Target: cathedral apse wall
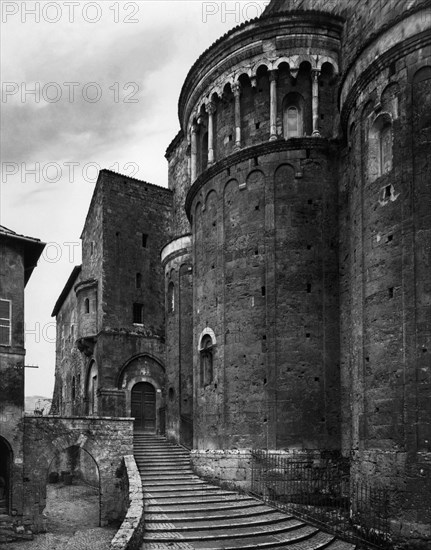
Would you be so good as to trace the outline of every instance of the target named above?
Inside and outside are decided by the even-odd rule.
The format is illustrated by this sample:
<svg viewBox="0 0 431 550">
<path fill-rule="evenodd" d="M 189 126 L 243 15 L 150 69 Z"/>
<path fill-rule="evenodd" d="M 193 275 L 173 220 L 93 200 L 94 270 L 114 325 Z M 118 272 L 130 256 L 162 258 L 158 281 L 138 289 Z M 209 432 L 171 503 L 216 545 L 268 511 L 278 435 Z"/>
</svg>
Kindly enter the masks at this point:
<svg viewBox="0 0 431 550">
<path fill-rule="evenodd" d="M 168 150 L 173 193 L 185 198 L 185 208 L 190 223 L 193 270 L 194 445 L 197 455 L 204 449 L 337 449 L 352 461 L 351 475 L 357 491 L 363 482 L 388 488 L 392 535 L 412 540 L 429 535 L 429 472 L 430 272 L 430 104 L 430 1 L 284 0 L 271 2 L 262 17 L 235 28 L 204 52 L 189 72 L 179 100 L 181 131 Z"/>
<path fill-rule="evenodd" d="M 376 485 L 383 484 L 390 489 L 391 529 L 398 535 L 413 539 L 429 531 L 430 508 L 424 495 L 430 492 L 430 364 L 429 345 L 431 332 L 430 297 L 430 237 L 431 219 L 430 158 L 431 45 L 429 10 L 405 15 L 404 19 L 385 31 L 354 60 L 341 85 L 341 119 L 346 140 L 340 180 L 341 305 L 342 365 L 343 451 L 353 453 L 352 474 L 359 482 L 365 478 Z"/>
<path fill-rule="evenodd" d="M 192 229 L 193 285 L 193 311 L 194 447 L 201 449 L 241 448 L 248 447 L 318 449 L 339 448 L 340 429 L 339 404 L 338 267 L 335 218 L 337 201 L 336 156 L 331 140 L 336 133 L 335 107 L 339 49 L 342 20 L 336 17 L 297 14 L 291 17 L 251 23 L 233 31 L 229 39 L 217 42 L 196 62 L 185 82 L 179 104 L 184 137 L 175 139 L 168 150 L 170 173 L 182 174 L 171 181 L 175 196 L 187 192 L 185 207 Z M 181 164 L 179 151 L 186 149 L 188 155 Z"/>
</svg>

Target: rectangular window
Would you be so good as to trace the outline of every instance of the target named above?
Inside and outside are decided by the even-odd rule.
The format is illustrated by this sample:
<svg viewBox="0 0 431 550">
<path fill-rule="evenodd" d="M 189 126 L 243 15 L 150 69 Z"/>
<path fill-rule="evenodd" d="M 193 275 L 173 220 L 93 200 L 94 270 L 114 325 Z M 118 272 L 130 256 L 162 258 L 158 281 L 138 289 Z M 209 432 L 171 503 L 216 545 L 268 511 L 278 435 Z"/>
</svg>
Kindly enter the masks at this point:
<svg viewBox="0 0 431 550">
<path fill-rule="evenodd" d="M 0 345 L 7 346 L 11 345 L 11 300 L 0 299 Z"/>
<path fill-rule="evenodd" d="M 133 323 L 138 324 L 143 324 L 143 304 L 138 303 L 134 303 L 133 306 Z"/>
<path fill-rule="evenodd" d="M 143 248 L 147 248 L 148 242 L 148 235 L 144 233 L 142 235 L 142 246 Z"/>
</svg>

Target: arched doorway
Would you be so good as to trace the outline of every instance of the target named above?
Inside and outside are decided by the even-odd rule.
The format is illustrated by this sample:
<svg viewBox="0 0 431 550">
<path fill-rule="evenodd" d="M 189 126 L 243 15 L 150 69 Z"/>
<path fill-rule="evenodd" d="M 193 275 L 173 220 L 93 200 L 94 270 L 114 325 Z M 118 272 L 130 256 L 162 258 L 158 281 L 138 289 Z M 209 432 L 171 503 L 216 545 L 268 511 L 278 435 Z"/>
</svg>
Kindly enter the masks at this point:
<svg viewBox="0 0 431 550">
<path fill-rule="evenodd" d="M 133 386 L 131 393 L 131 416 L 135 418 L 134 427 L 137 430 L 144 431 L 148 433 L 156 433 L 156 391 L 154 386 L 147 382 L 139 382 Z"/>
<path fill-rule="evenodd" d="M 46 482 L 46 505 L 44 511 L 46 519 L 46 526 L 49 533 L 73 535 L 77 529 L 84 531 L 100 527 L 101 504 L 100 477 L 98 464 L 90 453 L 78 445 L 73 445 L 56 452 L 49 465 Z"/>
<path fill-rule="evenodd" d="M 9 506 L 11 490 L 11 478 L 12 450 L 8 443 L 4 438 L 0 437 L 0 514 L 8 514 L 10 506 Z"/>
</svg>

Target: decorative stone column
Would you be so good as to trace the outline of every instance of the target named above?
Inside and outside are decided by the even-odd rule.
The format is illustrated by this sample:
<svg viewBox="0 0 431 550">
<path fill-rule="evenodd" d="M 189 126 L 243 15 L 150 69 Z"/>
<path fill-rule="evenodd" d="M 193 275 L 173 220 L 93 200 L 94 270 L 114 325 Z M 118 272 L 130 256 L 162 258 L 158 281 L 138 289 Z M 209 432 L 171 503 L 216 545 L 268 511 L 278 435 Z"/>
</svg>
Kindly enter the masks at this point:
<svg viewBox="0 0 431 550">
<path fill-rule="evenodd" d="M 239 82 L 233 83 L 232 89 L 235 99 L 235 148 L 238 149 L 241 147 L 241 111 L 240 104 L 241 86 Z"/>
<path fill-rule="evenodd" d="M 320 74 L 320 70 L 312 70 L 312 110 L 313 126 L 312 137 L 320 137 L 320 133 L 318 128 L 319 116 L 319 86 L 318 79 Z"/>
<path fill-rule="evenodd" d="M 197 125 L 193 122 L 191 129 L 191 184 L 195 181 L 197 173 L 197 129 L 198 131 Z"/>
<path fill-rule="evenodd" d="M 209 102 L 206 106 L 206 110 L 208 114 L 208 165 L 212 165 L 214 162 L 214 114 L 216 110 L 216 106 L 213 102 Z"/>
<path fill-rule="evenodd" d="M 270 81 L 270 141 L 277 140 L 277 130 L 276 126 L 277 120 L 277 70 L 272 70 L 269 77 Z"/>
</svg>

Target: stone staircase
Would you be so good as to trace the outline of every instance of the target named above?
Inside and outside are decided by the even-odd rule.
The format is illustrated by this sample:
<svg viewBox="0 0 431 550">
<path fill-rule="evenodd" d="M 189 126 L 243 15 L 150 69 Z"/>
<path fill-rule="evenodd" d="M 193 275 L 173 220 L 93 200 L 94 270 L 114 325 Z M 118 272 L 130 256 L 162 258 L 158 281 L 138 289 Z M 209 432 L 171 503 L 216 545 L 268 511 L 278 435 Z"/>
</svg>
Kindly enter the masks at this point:
<svg viewBox="0 0 431 550">
<path fill-rule="evenodd" d="M 144 434 L 136 433 L 134 439 L 134 456 L 141 475 L 144 494 L 145 529 L 142 550 L 194 549 L 209 550 L 266 549 L 313 550 L 354 550 L 355 546 L 322 531 L 296 518 L 280 512 L 249 496 L 222 489 L 206 482 L 193 473 L 188 452 L 184 448 L 168 443 L 165 438 Z"/>
</svg>

